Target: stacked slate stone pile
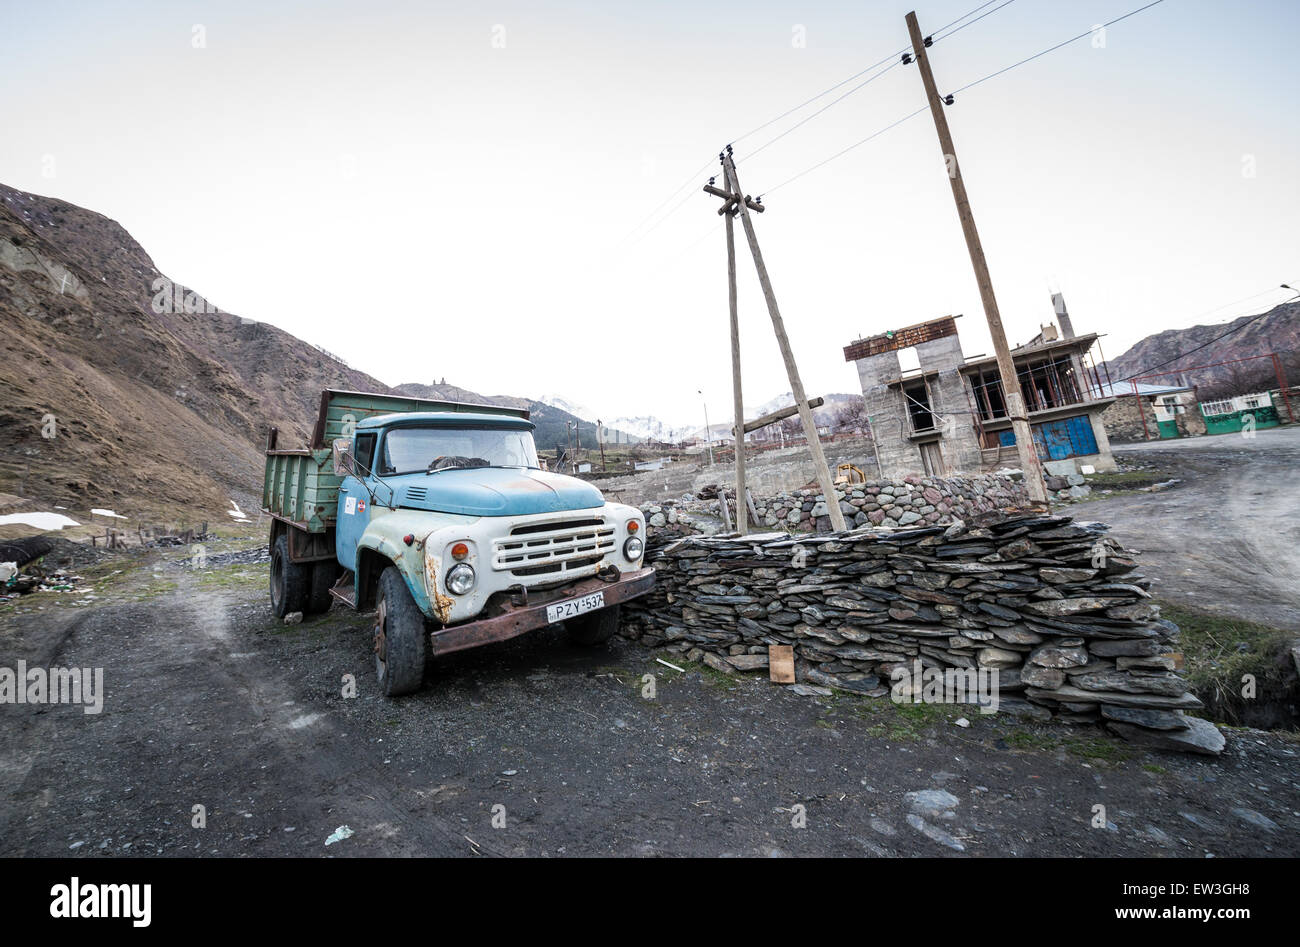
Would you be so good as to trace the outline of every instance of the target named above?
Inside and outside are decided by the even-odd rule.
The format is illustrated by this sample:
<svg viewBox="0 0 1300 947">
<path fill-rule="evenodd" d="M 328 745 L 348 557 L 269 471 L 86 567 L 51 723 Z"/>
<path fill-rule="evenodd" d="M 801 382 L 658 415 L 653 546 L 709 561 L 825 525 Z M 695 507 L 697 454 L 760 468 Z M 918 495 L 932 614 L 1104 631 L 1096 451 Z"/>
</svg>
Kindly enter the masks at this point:
<svg viewBox="0 0 1300 947">
<path fill-rule="evenodd" d="M 1029 499 L 1023 481 L 1002 475 L 992 474 L 968 477 L 938 478 L 910 476 L 898 481 L 873 480 L 857 484 L 843 484 L 835 488 L 834 502 L 838 504 L 848 523 L 854 527 L 880 526 L 890 528 L 948 524 L 998 510 L 1025 508 Z M 756 526 L 804 532 L 828 532 L 832 529 L 827 496 L 814 488 L 773 495 L 753 495 Z M 678 515 L 703 514 L 720 516 L 717 486 L 685 498 L 659 502 L 644 509 L 652 525 L 671 526 L 679 523 L 672 511 L 677 508 Z M 735 507 L 735 490 L 723 488 L 733 511 Z"/>
<path fill-rule="evenodd" d="M 624 607 L 624 634 L 730 671 L 764 668 L 768 644 L 793 644 L 799 681 L 883 697 L 897 667 L 997 669 L 1001 710 L 1073 721 L 1098 720 L 1127 738 L 1158 746 L 1218 753 L 1224 742 L 1214 725 L 1183 714 L 1202 705 L 1175 670 L 1172 643 L 1178 627 L 1160 617 L 1132 558 L 1096 524 L 1074 523 L 1068 516 L 991 514 L 976 523 L 889 531 L 870 529 L 794 538 L 780 532 L 746 537 L 652 537 L 647 559 L 659 573 L 653 593 Z"/>
<path fill-rule="evenodd" d="M 1028 498 L 1023 483 L 1001 475 L 950 478 L 926 478 L 911 476 L 899 481 L 877 480 L 836 487 L 834 502 L 838 503 L 848 523 L 858 527 L 873 526 L 891 527 L 948 523 L 1000 509 L 1026 506 Z M 759 525 L 767 527 L 830 531 L 831 524 L 826 496 L 816 490 L 803 490 L 769 497 L 754 496 Z"/>
</svg>

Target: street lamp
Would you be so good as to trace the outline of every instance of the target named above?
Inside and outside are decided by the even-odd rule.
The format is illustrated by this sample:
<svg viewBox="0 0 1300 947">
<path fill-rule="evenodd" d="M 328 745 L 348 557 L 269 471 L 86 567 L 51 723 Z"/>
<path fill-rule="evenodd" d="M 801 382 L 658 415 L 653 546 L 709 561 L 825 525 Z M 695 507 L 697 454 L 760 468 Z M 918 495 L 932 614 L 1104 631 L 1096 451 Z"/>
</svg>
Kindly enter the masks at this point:
<svg viewBox="0 0 1300 947">
<path fill-rule="evenodd" d="M 706 434 L 706 442 L 708 447 L 709 465 L 712 466 L 714 462 L 712 443 L 707 411 L 707 402 L 704 398 L 702 391 L 697 389 L 697 393 L 701 395 L 704 408 L 704 413 L 706 424 L 705 430 Z"/>
</svg>

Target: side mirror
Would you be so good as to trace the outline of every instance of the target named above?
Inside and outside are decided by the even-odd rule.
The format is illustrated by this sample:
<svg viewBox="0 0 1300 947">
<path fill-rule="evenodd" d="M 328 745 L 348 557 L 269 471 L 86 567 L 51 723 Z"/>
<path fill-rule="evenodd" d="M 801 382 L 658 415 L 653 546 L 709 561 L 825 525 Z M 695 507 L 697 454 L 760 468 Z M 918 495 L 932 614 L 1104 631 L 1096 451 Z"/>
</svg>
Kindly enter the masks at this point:
<svg viewBox="0 0 1300 947">
<path fill-rule="evenodd" d="M 355 475 L 355 466 L 354 459 L 350 451 L 351 447 L 351 438 L 338 438 L 333 441 L 332 450 L 333 469 L 335 474 L 348 475 Z"/>
</svg>

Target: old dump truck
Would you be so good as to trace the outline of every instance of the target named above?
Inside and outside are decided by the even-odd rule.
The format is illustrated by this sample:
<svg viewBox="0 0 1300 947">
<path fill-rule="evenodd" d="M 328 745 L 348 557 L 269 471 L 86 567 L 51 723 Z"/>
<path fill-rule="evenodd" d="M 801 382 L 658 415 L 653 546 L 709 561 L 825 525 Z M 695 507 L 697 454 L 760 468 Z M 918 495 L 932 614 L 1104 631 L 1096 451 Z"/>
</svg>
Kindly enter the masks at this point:
<svg viewBox="0 0 1300 947">
<path fill-rule="evenodd" d="M 374 659 L 381 690 L 391 698 L 420 688 L 428 658 L 509 638 L 560 622 L 575 641 L 591 645 L 608 639 L 618 628 L 620 604 L 652 589 L 654 570 L 643 567 L 645 523 L 637 508 L 609 502 L 588 482 L 539 469 L 528 410 L 326 389 L 308 448 L 279 450 L 275 428 L 268 436 L 262 507 L 271 519 L 270 599 L 274 615 L 323 613 L 337 600 L 360 612 L 374 611 Z"/>
</svg>

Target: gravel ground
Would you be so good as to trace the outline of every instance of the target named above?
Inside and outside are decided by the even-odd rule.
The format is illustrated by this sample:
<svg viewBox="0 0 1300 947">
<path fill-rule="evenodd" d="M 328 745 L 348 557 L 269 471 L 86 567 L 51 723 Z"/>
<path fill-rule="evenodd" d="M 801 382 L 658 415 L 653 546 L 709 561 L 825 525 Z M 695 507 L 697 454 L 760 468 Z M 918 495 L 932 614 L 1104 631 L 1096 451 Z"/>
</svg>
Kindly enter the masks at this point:
<svg viewBox="0 0 1300 947">
<path fill-rule="evenodd" d="M 24 655 L 55 655 L 54 664 L 105 668 L 106 703 L 97 716 L 73 707 L 4 706 L 0 741 L 0 853 L 8 855 L 842 855 L 1224 856 L 1297 854 L 1300 806 L 1296 742 L 1256 731 L 1234 731 L 1219 760 L 1147 753 L 1121 744 L 1097 730 L 974 715 L 964 729 L 948 707 L 915 718 L 881 699 L 800 697 L 762 679 L 733 680 L 693 667 L 682 674 L 656 662 L 656 654 L 620 640 L 592 651 L 571 646 L 558 628 L 446 658 L 420 693 L 393 703 L 375 695 L 367 620 L 341 608 L 297 626 L 278 625 L 268 613 L 261 567 L 236 565 L 208 573 L 141 570 L 118 600 L 41 619 L 21 641 Z M 16 640 L 7 626 L 1 636 L 9 666 Z M 343 825 L 354 834 L 328 846 L 325 840 Z M 344 675 L 355 676 L 356 697 L 343 697 Z M 643 696 L 645 673 L 655 675 L 655 698 Z M 192 826 L 194 806 L 204 806 L 205 828 Z M 1105 826 L 1090 826 L 1103 805 Z"/>
<path fill-rule="evenodd" d="M 1159 462 L 1181 482 L 1160 493 L 1126 493 L 1073 506 L 1067 511 L 1082 519 L 1095 519 L 1112 524 L 1111 534 L 1127 547 L 1141 551 L 1142 571 L 1157 581 L 1152 594 L 1215 613 L 1300 632 L 1300 426 L 1260 430 L 1250 439 L 1235 434 L 1115 446 L 1117 457 Z"/>
<path fill-rule="evenodd" d="M 1233 729 L 1218 760 L 1146 752 L 1118 742 L 1100 730 L 973 714 L 962 728 L 956 708 L 909 709 L 854 696 L 800 697 L 761 678 L 732 679 L 693 665 L 678 673 L 655 660 L 662 654 L 619 640 L 593 650 L 572 646 L 558 627 L 442 660 L 420 693 L 392 703 L 375 694 L 368 620 L 341 608 L 293 627 L 274 622 L 267 605 L 262 549 L 212 551 L 205 569 L 173 568 L 184 549 L 105 562 L 96 598 L 48 593 L 0 613 L 0 667 L 31 664 L 104 668 L 106 698 L 102 714 L 67 706 L 0 705 L 0 855 L 598 855 L 1295 856 L 1300 849 L 1300 743 L 1285 735 Z M 1292 628 L 1300 622 L 1295 591 L 1300 430 L 1136 447 L 1177 467 L 1182 484 L 1161 493 L 1124 494 L 1078 505 L 1071 513 L 1112 523 L 1114 536 L 1138 550 L 1161 595 L 1202 608 Z M 644 693 L 646 674 L 654 675 L 654 698 Z M 193 826 L 200 805 L 207 825 Z"/>
</svg>

